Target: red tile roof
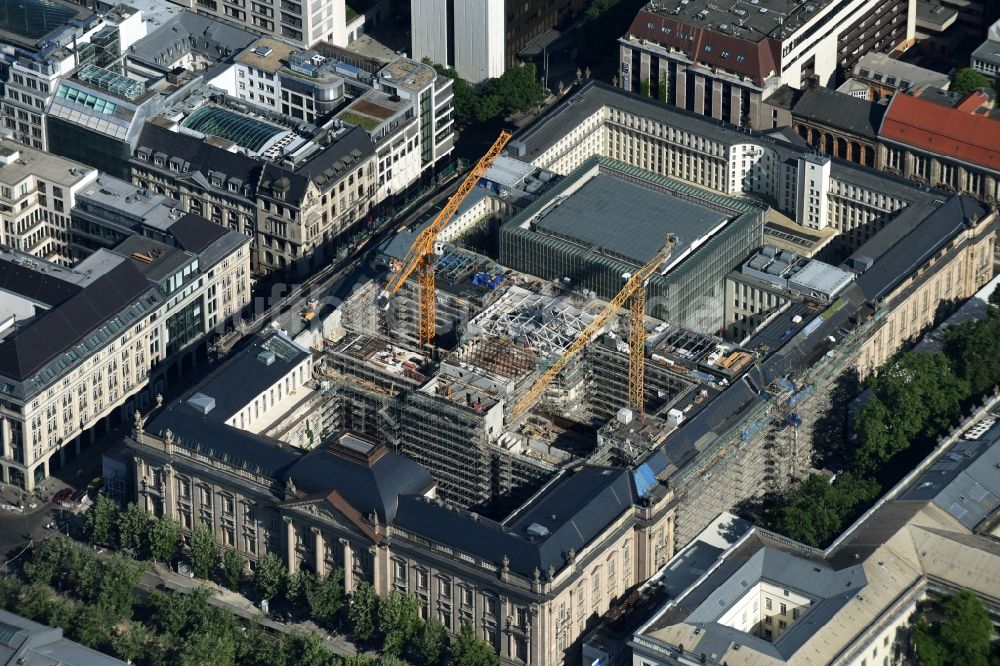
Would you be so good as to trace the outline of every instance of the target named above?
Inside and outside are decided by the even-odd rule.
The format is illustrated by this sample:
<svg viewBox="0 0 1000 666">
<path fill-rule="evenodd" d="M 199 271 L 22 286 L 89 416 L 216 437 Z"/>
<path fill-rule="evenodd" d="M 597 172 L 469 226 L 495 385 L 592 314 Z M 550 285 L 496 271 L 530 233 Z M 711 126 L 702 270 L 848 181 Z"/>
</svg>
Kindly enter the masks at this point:
<svg viewBox="0 0 1000 666">
<path fill-rule="evenodd" d="M 896 94 L 892 98 L 878 134 L 883 138 L 902 143 L 917 149 L 938 154 L 1000 171 L 1000 121 L 983 115 L 970 113 L 959 108 L 948 108 L 907 94 Z"/>
<path fill-rule="evenodd" d="M 764 79 L 779 72 L 780 43 L 767 37 L 755 42 L 719 32 L 708 27 L 691 25 L 668 16 L 653 13 L 643 9 L 638 12 L 627 34 L 668 47 L 675 47 L 697 63 L 711 67 L 715 67 L 751 78 L 758 85 L 763 85 Z"/>
</svg>

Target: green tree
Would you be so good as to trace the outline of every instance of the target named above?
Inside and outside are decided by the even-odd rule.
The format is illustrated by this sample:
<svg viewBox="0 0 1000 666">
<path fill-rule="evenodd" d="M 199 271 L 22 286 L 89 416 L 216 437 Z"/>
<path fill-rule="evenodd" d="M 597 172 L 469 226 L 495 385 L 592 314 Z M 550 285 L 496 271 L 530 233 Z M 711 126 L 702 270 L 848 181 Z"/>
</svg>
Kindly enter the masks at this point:
<svg viewBox="0 0 1000 666">
<path fill-rule="evenodd" d="M 417 663 L 428 665 L 438 664 L 442 661 L 447 643 L 445 628 L 441 622 L 433 619 L 425 622 L 419 622 L 410 651 Z"/>
<path fill-rule="evenodd" d="M 180 524 L 169 516 L 163 516 L 151 522 L 148 533 L 150 554 L 156 561 L 169 564 L 179 549 L 181 530 Z"/>
<path fill-rule="evenodd" d="M 953 74 L 950 90 L 961 95 L 965 95 L 981 88 L 991 88 L 991 82 L 989 78 L 969 66 L 958 70 Z"/>
<path fill-rule="evenodd" d="M 947 656 L 944 651 L 944 647 L 937 638 L 933 630 L 925 618 L 921 617 L 915 624 L 911 633 L 911 646 L 921 666 L 945 666 Z"/>
<path fill-rule="evenodd" d="M 104 564 L 97 595 L 97 605 L 104 609 L 110 618 L 116 621 L 132 616 L 135 602 L 134 589 L 138 583 L 145 568 L 142 564 L 132 559 L 117 554 L 110 562 Z"/>
<path fill-rule="evenodd" d="M 970 590 L 960 590 L 959 592 L 945 599 L 941 605 L 944 612 L 944 618 L 940 625 L 940 638 L 948 648 L 948 653 L 954 662 L 971 666 L 984 665 L 988 664 L 991 642 L 992 623 L 983 602 Z"/>
<path fill-rule="evenodd" d="M 307 600 L 310 616 L 317 622 L 330 626 L 336 618 L 343 605 L 343 570 L 338 568 L 329 573 L 307 592 Z"/>
<path fill-rule="evenodd" d="M 651 85 L 649 79 L 642 79 L 640 82 L 640 89 L 639 91 L 642 96 L 647 97 L 651 97 Z"/>
<path fill-rule="evenodd" d="M 243 666 L 285 666 L 289 663 L 287 658 L 285 646 L 285 635 L 271 636 L 264 631 L 260 625 L 255 624 L 249 627 L 244 637 L 238 644 L 238 662 Z"/>
<path fill-rule="evenodd" d="M 316 578 L 311 572 L 300 569 L 293 574 L 287 576 L 285 584 L 285 598 L 292 606 L 300 608 L 308 608 L 308 596 L 312 594 L 317 584 Z"/>
<path fill-rule="evenodd" d="M 13 576 L 2 576 L 0 579 L 0 608 L 8 610 L 13 610 L 17 603 L 24 585 L 21 580 Z"/>
<path fill-rule="evenodd" d="M 414 596 L 402 594 L 394 590 L 378 604 L 379 628 L 384 637 L 382 651 L 386 654 L 402 657 L 414 638 L 420 620 L 418 600 Z"/>
<path fill-rule="evenodd" d="M 957 375 L 968 382 L 971 395 L 977 397 L 991 390 L 1000 383 L 1000 309 L 992 306 L 986 317 L 980 320 L 972 320 L 948 329 L 945 338 L 945 348 Z M 1000 296 L 1000 289 L 996 289 L 990 296 L 991 302 Z"/>
<path fill-rule="evenodd" d="M 464 623 L 451 648 L 451 658 L 454 666 L 499 666 L 500 660 L 494 649 L 484 641 L 477 637 L 471 624 Z"/>
<path fill-rule="evenodd" d="M 33 583 L 22 588 L 14 606 L 16 613 L 43 624 L 47 624 L 54 608 L 53 590 L 48 586 L 41 583 Z"/>
<path fill-rule="evenodd" d="M 190 552 L 192 570 L 197 577 L 206 579 L 218 559 L 218 545 L 214 535 L 209 527 L 200 522 L 194 526 L 191 533 Z"/>
<path fill-rule="evenodd" d="M 955 594 L 942 599 L 939 605 L 943 616 L 938 623 L 930 624 L 925 617 L 920 617 L 914 625 L 910 638 L 912 651 L 923 666 L 943 666 L 947 664 L 961 664 L 965 666 L 987 666 L 990 661 L 992 623 L 984 605 L 974 593 L 968 590 L 961 590 Z"/>
<path fill-rule="evenodd" d="M 320 639 L 314 634 L 293 634 L 286 644 L 286 651 L 289 661 L 297 666 L 327 666 L 333 663 L 334 659 L 333 654 L 324 647 Z"/>
<path fill-rule="evenodd" d="M 111 642 L 111 628 L 114 622 L 106 610 L 100 606 L 83 604 L 79 606 L 70 629 L 70 637 L 84 645 L 97 650 L 101 650 Z"/>
<path fill-rule="evenodd" d="M 62 581 L 63 577 L 76 570 L 79 563 L 81 550 L 79 546 L 67 537 L 61 534 L 54 534 L 33 547 L 30 560 L 24 564 L 24 574 L 30 582 L 37 582 L 52 585 L 54 581 Z"/>
<path fill-rule="evenodd" d="M 223 569 L 228 587 L 234 591 L 238 590 L 239 581 L 245 567 L 245 559 L 236 549 L 227 549 L 224 554 L 222 560 Z"/>
<path fill-rule="evenodd" d="M 129 662 L 134 662 L 148 653 L 153 638 L 150 629 L 140 622 L 131 622 L 129 626 L 112 638 L 112 649 L 119 659 Z"/>
<path fill-rule="evenodd" d="M 850 473 L 844 473 L 833 482 L 820 475 L 812 474 L 786 493 L 785 502 L 764 519 L 765 525 L 785 535 L 814 547 L 824 546 L 842 531 L 848 521 L 861 512 L 861 508 L 877 496 L 881 488 L 875 480 L 860 478 Z"/>
<path fill-rule="evenodd" d="M 257 561 L 253 579 L 258 594 L 264 599 L 270 600 L 275 597 L 282 588 L 286 574 L 286 567 L 277 556 L 270 552 Z"/>
<path fill-rule="evenodd" d="M 89 540 L 93 543 L 110 546 L 114 528 L 117 522 L 118 508 L 105 494 L 99 493 L 96 500 L 85 515 L 85 530 Z"/>
<path fill-rule="evenodd" d="M 150 517 L 146 511 L 136 503 L 129 503 L 122 512 L 118 515 L 117 526 L 120 547 L 138 552 L 145 542 L 146 536 L 149 529 Z"/>
<path fill-rule="evenodd" d="M 367 642 L 372 638 L 375 632 L 379 601 L 378 597 L 373 587 L 366 582 L 362 582 L 352 595 L 348 615 L 355 635 L 361 642 Z"/>
<path fill-rule="evenodd" d="M 453 100 L 452 101 L 453 113 L 456 123 L 463 125 L 474 119 L 476 100 L 476 94 L 472 86 L 458 74 L 456 70 L 434 63 L 428 58 L 424 58 L 423 63 L 432 65 L 440 76 L 452 79 Z"/>
<path fill-rule="evenodd" d="M 988 303 L 992 306 L 1000 308 L 1000 287 L 995 287 L 988 297 Z"/>
</svg>

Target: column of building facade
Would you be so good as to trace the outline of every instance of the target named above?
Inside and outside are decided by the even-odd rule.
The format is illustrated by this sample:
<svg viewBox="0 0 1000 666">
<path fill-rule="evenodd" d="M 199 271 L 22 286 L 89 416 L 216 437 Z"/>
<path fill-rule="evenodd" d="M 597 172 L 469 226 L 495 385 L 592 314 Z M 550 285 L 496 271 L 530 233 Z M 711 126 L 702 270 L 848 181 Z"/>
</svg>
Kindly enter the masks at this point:
<svg viewBox="0 0 1000 666">
<path fill-rule="evenodd" d="M 295 547 L 296 547 L 295 538 L 295 528 L 291 517 L 287 516 L 282 516 L 286 526 L 286 551 L 287 563 L 289 574 L 294 574 L 297 569 L 297 565 Z"/>
<path fill-rule="evenodd" d="M 314 537 L 314 547 L 315 573 L 317 577 L 325 575 L 325 551 L 324 538 L 321 530 L 313 525 L 310 529 Z"/>
<path fill-rule="evenodd" d="M 339 542 L 343 550 L 344 583 L 345 593 L 349 594 L 353 592 L 355 588 L 354 581 L 354 573 L 351 547 L 348 539 L 340 537 Z"/>
</svg>

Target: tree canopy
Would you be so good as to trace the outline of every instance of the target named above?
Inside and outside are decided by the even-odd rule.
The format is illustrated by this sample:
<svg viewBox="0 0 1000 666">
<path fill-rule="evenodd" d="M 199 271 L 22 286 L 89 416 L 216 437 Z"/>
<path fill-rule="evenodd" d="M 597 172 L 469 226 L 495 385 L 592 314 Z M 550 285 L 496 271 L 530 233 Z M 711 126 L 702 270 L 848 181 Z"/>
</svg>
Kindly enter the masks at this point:
<svg viewBox="0 0 1000 666">
<path fill-rule="evenodd" d="M 499 657 L 491 646 L 477 637 L 471 624 L 464 623 L 451 648 L 451 659 L 455 666 L 499 666 L 500 662 Z"/>
<path fill-rule="evenodd" d="M 990 660 L 992 623 L 984 605 L 976 595 L 968 590 L 963 590 L 939 602 L 944 617 L 939 622 L 932 624 L 922 617 L 915 623 L 911 636 L 911 648 L 922 666 L 945 666 L 949 664 L 961 664 L 965 666 L 988 666 Z"/>
<path fill-rule="evenodd" d="M 958 70 L 953 74 L 950 90 L 961 95 L 965 95 L 981 88 L 990 88 L 992 84 L 989 78 L 969 66 Z"/>
<path fill-rule="evenodd" d="M 487 79 L 474 87 L 466 81 L 452 68 L 448 68 L 425 59 L 425 63 L 433 65 L 438 74 L 453 80 L 453 109 L 456 122 L 463 125 L 472 122 L 482 123 L 498 117 L 530 109 L 545 99 L 545 93 L 538 79 L 538 72 L 533 64 L 518 65 L 510 68 L 501 76 L 495 79 Z"/>
</svg>

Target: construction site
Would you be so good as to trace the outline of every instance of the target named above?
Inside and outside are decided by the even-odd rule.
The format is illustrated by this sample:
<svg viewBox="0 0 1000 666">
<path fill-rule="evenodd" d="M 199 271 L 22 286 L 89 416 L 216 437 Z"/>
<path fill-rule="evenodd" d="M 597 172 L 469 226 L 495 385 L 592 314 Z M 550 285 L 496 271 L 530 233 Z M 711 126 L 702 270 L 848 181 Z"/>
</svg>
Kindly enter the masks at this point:
<svg viewBox="0 0 1000 666">
<path fill-rule="evenodd" d="M 439 241 L 435 235 L 503 147 L 500 139 L 434 221 L 417 234 L 407 257 L 396 262 L 387 282 L 356 291 L 342 307 L 344 323 L 337 336 L 324 339 L 318 365 L 322 374 L 324 434 L 350 429 L 372 436 L 427 467 L 438 483 L 439 500 L 500 520 L 562 471 L 587 463 L 630 469 L 639 495 L 663 484 L 674 494 L 674 547 L 684 546 L 719 514 L 763 493 L 779 491 L 812 470 L 815 423 L 828 412 L 832 385 L 856 369 L 863 344 L 883 320 L 887 310 L 875 307 L 853 272 L 762 245 L 760 205 L 700 191 L 604 158 L 590 160 L 519 209 L 500 227 L 502 256 L 505 233 L 521 264 L 551 266 L 532 275 L 463 247 Z M 575 220 L 572 186 L 595 184 L 613 194 L 622 184 L 653 189 L 648 194 L 684 219 L 663 215 L 638 223 L 643 234 L 610 247 L 608 239 L 629 225 L 617 216 L 609 236 L 591 212 Z M 761 296 L 749 299 L 772 308 L 751 330 L 723 338 L 724 281 L 747 285 L 739 294 L 768 289 L 781 291 L 777 306 Z M 671 295 L 681 295 L 688 311 L 677 318 Z M 715 303 L 703 318 L 693 316 L 698 303 Z M 597 282 L 579 278 L 590 270 L 601 276 Z M 564 274 L 572 258 L 576 278 Z"/>
<path fill-rule="evenodd" d="M 647 254 L 619 279 L 641 273 L 617 304 L 609 303 L 586 285 L 561 279 L 546 279 L 507 268 L 473 251 L 447 243 L 434 243 L 432 263 L 435 305 L 431 313 L 421 312 L 422 290 L 427 280 L 417 261 L 412 275 L 396 284 L 388 307 L 378 307 L 377 284 L 357 291 L 343 306 L 341 337 L 325 339 L 321 363 L 324 394 L 323 433 L 349 429 L 370 435 L 429 468 L 437 481 L 439 498 L 490 517 L 501 517 L 536 492 L 560 471 L 586 462 L 648 470 L 641 462 L 687 420 L 694 419 L 757 360 L 757 353 L 708 334 L 696 332 L 650 316 L 644 301 L 623 307 L 636 292 L 643 291 L 649 275 L 663 275 L 672 267 L 685 267 L 683 259 L 701 260 L 666 224 L 656 234 L 665 249 Z M 642 359 L 641 401 L 634 397 L 636 345 Z M 425 340 L 428 313 L 433 318 L 432 345 Z M 395 277 L 406 270 L 405 262 L 397 263 Z"/>
</svg>

